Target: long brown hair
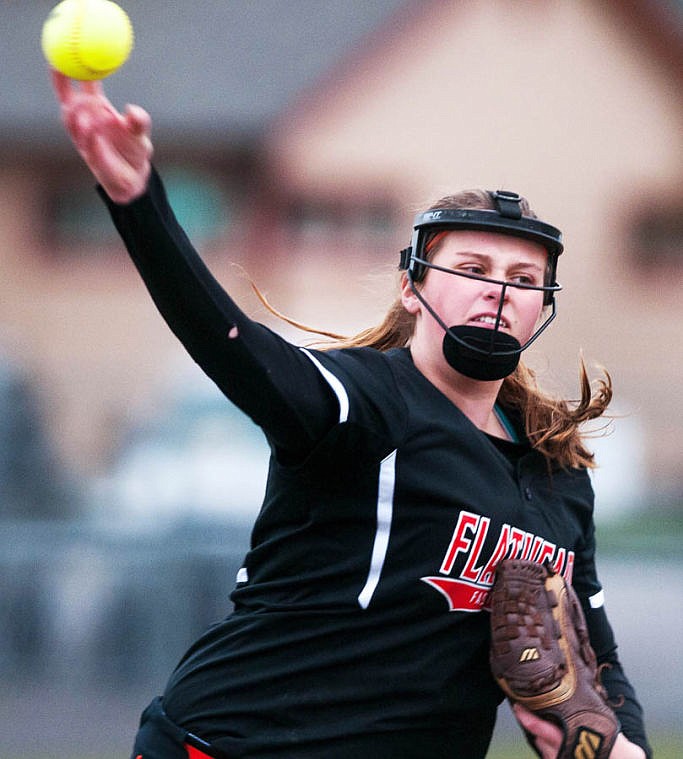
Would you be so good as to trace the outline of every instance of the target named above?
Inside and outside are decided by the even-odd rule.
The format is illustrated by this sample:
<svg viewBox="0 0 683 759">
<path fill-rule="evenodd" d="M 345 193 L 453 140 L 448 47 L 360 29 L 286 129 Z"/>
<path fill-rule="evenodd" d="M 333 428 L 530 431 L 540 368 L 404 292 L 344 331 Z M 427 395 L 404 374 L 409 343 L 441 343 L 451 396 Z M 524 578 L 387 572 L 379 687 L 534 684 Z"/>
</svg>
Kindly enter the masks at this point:
<svg viewBox="0 0 683 759">
<path fill-rule="evenodd" d="M 585 446 L 582 425 L 603 415 L 612 398 L 612 382 L 609 373 L 603 369 L 602 376 L 597 379 L 594 388 L 590 381 L 584 360 L 580 356 L 579 363 L 580 398 L 574 402 L 556 398 L 545 393 L 539 388 L 535 373 L 521 361 L 512 374 L 504 379 L 498 397 L 502 405 L 517 412 L 524 421 L 526 435 L 532 445 L 550 461 L 564 467 L 595 468 L 593 453 Z M 302 330 L 331 338 L 331 342 L 316 346 L 323 350 L 358 347 L 369 347 L 384 351 L 397 347 L 407 347 L 414 331 L 415 317 L 406 311 L 400 298 L 396 299 L 378 325 L 366 329 L 351 337 L 346 337 L 308 327 L 292 320 L 274 309 L 252 283 L 255 292 L 267 309 L 280 318 Z M 493 201 L 487 192 L 479 190 L 466 190 L 440 199 L 429 208 L 449 208 L 494 209 Z M 524 197 L 520 204 L 523 215 L 538 218 Z M 439 248 L 438 242 L 431 246 L 427 245 L 425 255 L 429 260 Z"/>
</svg>

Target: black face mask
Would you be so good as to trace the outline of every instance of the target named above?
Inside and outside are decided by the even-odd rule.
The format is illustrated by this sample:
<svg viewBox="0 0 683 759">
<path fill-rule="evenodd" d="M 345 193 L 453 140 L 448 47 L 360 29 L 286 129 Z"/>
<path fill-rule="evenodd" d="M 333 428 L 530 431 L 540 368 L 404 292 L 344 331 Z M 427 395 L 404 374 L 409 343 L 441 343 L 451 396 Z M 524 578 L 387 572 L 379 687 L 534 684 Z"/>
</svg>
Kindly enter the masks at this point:
<svg viewBox="0 0 683 759">
<path fill-rule="evenodd" d="M 489 381 L 503 379 L 512 373 L 519 363 L 522 347 L 518 340 L 509 334 L 486 328 L 467 325 L 461 325 L 447 328 L 443 341 L 443 353 L 449 365 L 461 374 L 476 380 Z"/>
</svg>

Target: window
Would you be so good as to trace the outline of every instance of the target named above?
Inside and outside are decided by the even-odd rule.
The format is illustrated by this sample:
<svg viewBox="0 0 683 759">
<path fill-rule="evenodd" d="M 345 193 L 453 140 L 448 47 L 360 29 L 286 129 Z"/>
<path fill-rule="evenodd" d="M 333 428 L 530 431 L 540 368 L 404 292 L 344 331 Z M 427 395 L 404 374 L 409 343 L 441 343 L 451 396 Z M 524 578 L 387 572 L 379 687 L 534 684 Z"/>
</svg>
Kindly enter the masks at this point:
<svg viewBox="0 0 683 759">
<path fill-rule="evenodd" d="M 301 244 L 321 242 L 330 245 L 338 244 L 342 246 L 350 244 L 367 248 L 382 247 L 392 240 L 396 233 L 396 218 L 394 205 L 389 201 L 384 202 L 375 200 L 363 205 L 357 201 L 317 200 L 300 199 L 291 203 L 287 210 L 286 223 L 290 234 Z"/>
<path fill-rule="evenodd" d="M 88 186 L 75 185 L 70 187 L 65 184 L 53 198 L 50 218 L 54 232 L 51 236 L 56 244 L 57 249 L 72 251 L 76 248 L 88 248 L 88 255 L 95 256 L 102 252 L 116 241 L 117 235 L 105 206 L 93 190 L 92 185 Z"/>
<path fill-rule="evenodd" d="M 237 199 L 236 193 L 230 191 L 229 182 L 225 178 L 201 168 L 174 165 L 160 168 L 171 204 L 181 224 L 197 247 L 216 239 L 228 231 L 236 215 Z M 51 196 L 48 235 L 51 245 L 55 245 L 60 256 L 86 255 L 90 257 L 110 255 L 112 246 L 118 246 L 118 236 L 112 224 L 106 207 L 94 191 L 92 181 L 84 180 L 76 182 L 67 179 L 58 185 Z"/>
<path fill-rule="evenodd" d="M 683 208 L 662 208 L 658 207 L 644 214 L 636 221 L 631 234 L 634 254 L 637 264 L 645 270 L 654 267 L 658 270 L 683 267 Z"/>
<path fill-rule="evenodd" d="M 220 181 L 209 173 L 183 167 L 173 167 L 163 171 L 164 182 L 171 204 L 179 221 L 195 245 L 201 247 L 203 243 L 216 239 L 226 232 L 234 219 L 236 202 L 235 198 L 230 196 Z"/>
</svg>

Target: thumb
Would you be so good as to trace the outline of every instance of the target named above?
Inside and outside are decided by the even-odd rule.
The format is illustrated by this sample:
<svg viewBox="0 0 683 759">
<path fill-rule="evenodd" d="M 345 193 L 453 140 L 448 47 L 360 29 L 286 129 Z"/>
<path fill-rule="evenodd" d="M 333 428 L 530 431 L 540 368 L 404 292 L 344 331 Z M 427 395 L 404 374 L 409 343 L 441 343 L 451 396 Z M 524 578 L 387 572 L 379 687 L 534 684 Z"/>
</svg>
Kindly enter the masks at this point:
<svg viewBox="0 0 683 759">
<path fill-rule="evenodd" d="M 151 130 L 151 118 L 147 111 L 138 105 L 127 104 L 124 109 L 124 116 L 129 130 L 132 134 L 137 135 L 149 134 Z"/>
</svg>

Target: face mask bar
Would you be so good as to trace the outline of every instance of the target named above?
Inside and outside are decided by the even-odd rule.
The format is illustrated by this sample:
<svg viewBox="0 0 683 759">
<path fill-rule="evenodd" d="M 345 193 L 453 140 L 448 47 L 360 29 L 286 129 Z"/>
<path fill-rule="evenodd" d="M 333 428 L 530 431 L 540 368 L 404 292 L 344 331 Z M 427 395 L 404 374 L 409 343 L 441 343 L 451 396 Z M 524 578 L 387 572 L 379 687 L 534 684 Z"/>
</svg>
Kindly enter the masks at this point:
<svg viewBox="0 0 683 759">
<path fill-rule="evenodd" d="M 520 353 L 535 342 L 556 317 L 556 305 L 554 297 L 550 303 L 551 310 L 544 321 L 524 345 L 508 350 L 496 350 L 496 343 L 495 339 L 499 329 L 506 292 L 508 287 L 519 289 L 556 292 L 562 289 L 558 283 L 552 286 L 540 286 L 496 280 L 467 272 L 460 272 L 429 263 L 423 259 L 415 259 L 421 264 L 428 268 L 435 269 L 453 275 L 501 286 L 501 292 L 497 309 L 496 322 L 492 329 L 485 330 L 491 333 L 490 349 L 485 349 L 468 346 L 472 350 L 480 352 L 484 355 L 491 355 L 512 356 Z M 422 295 L 414 280 L 410 269 L 407 274 L 412 291 L 430 314 L 437 322 L 455 341 L 461 340 L 453 331 L 454 327 L 448 327 Z"/>
<path fill-rule="evenodd" d="M 561 290 L 562 286 L 556 282 L 551 285 L 536 285 L 498 280 L 469 272 L 458 271 L 432 263 L 425 259 L 415 256 L 411 259 L 422 267 L 433 269 L 458 276 L 500 286 L 504 288 L 512 287 L 516 289 L 520 289 L 540 291 L 544 292 L 544 305 L 549 305 L 546 300 L 554 302 L 554 298 L 547 297 L 548 293 L 553 294 Z"/>
</svg>

